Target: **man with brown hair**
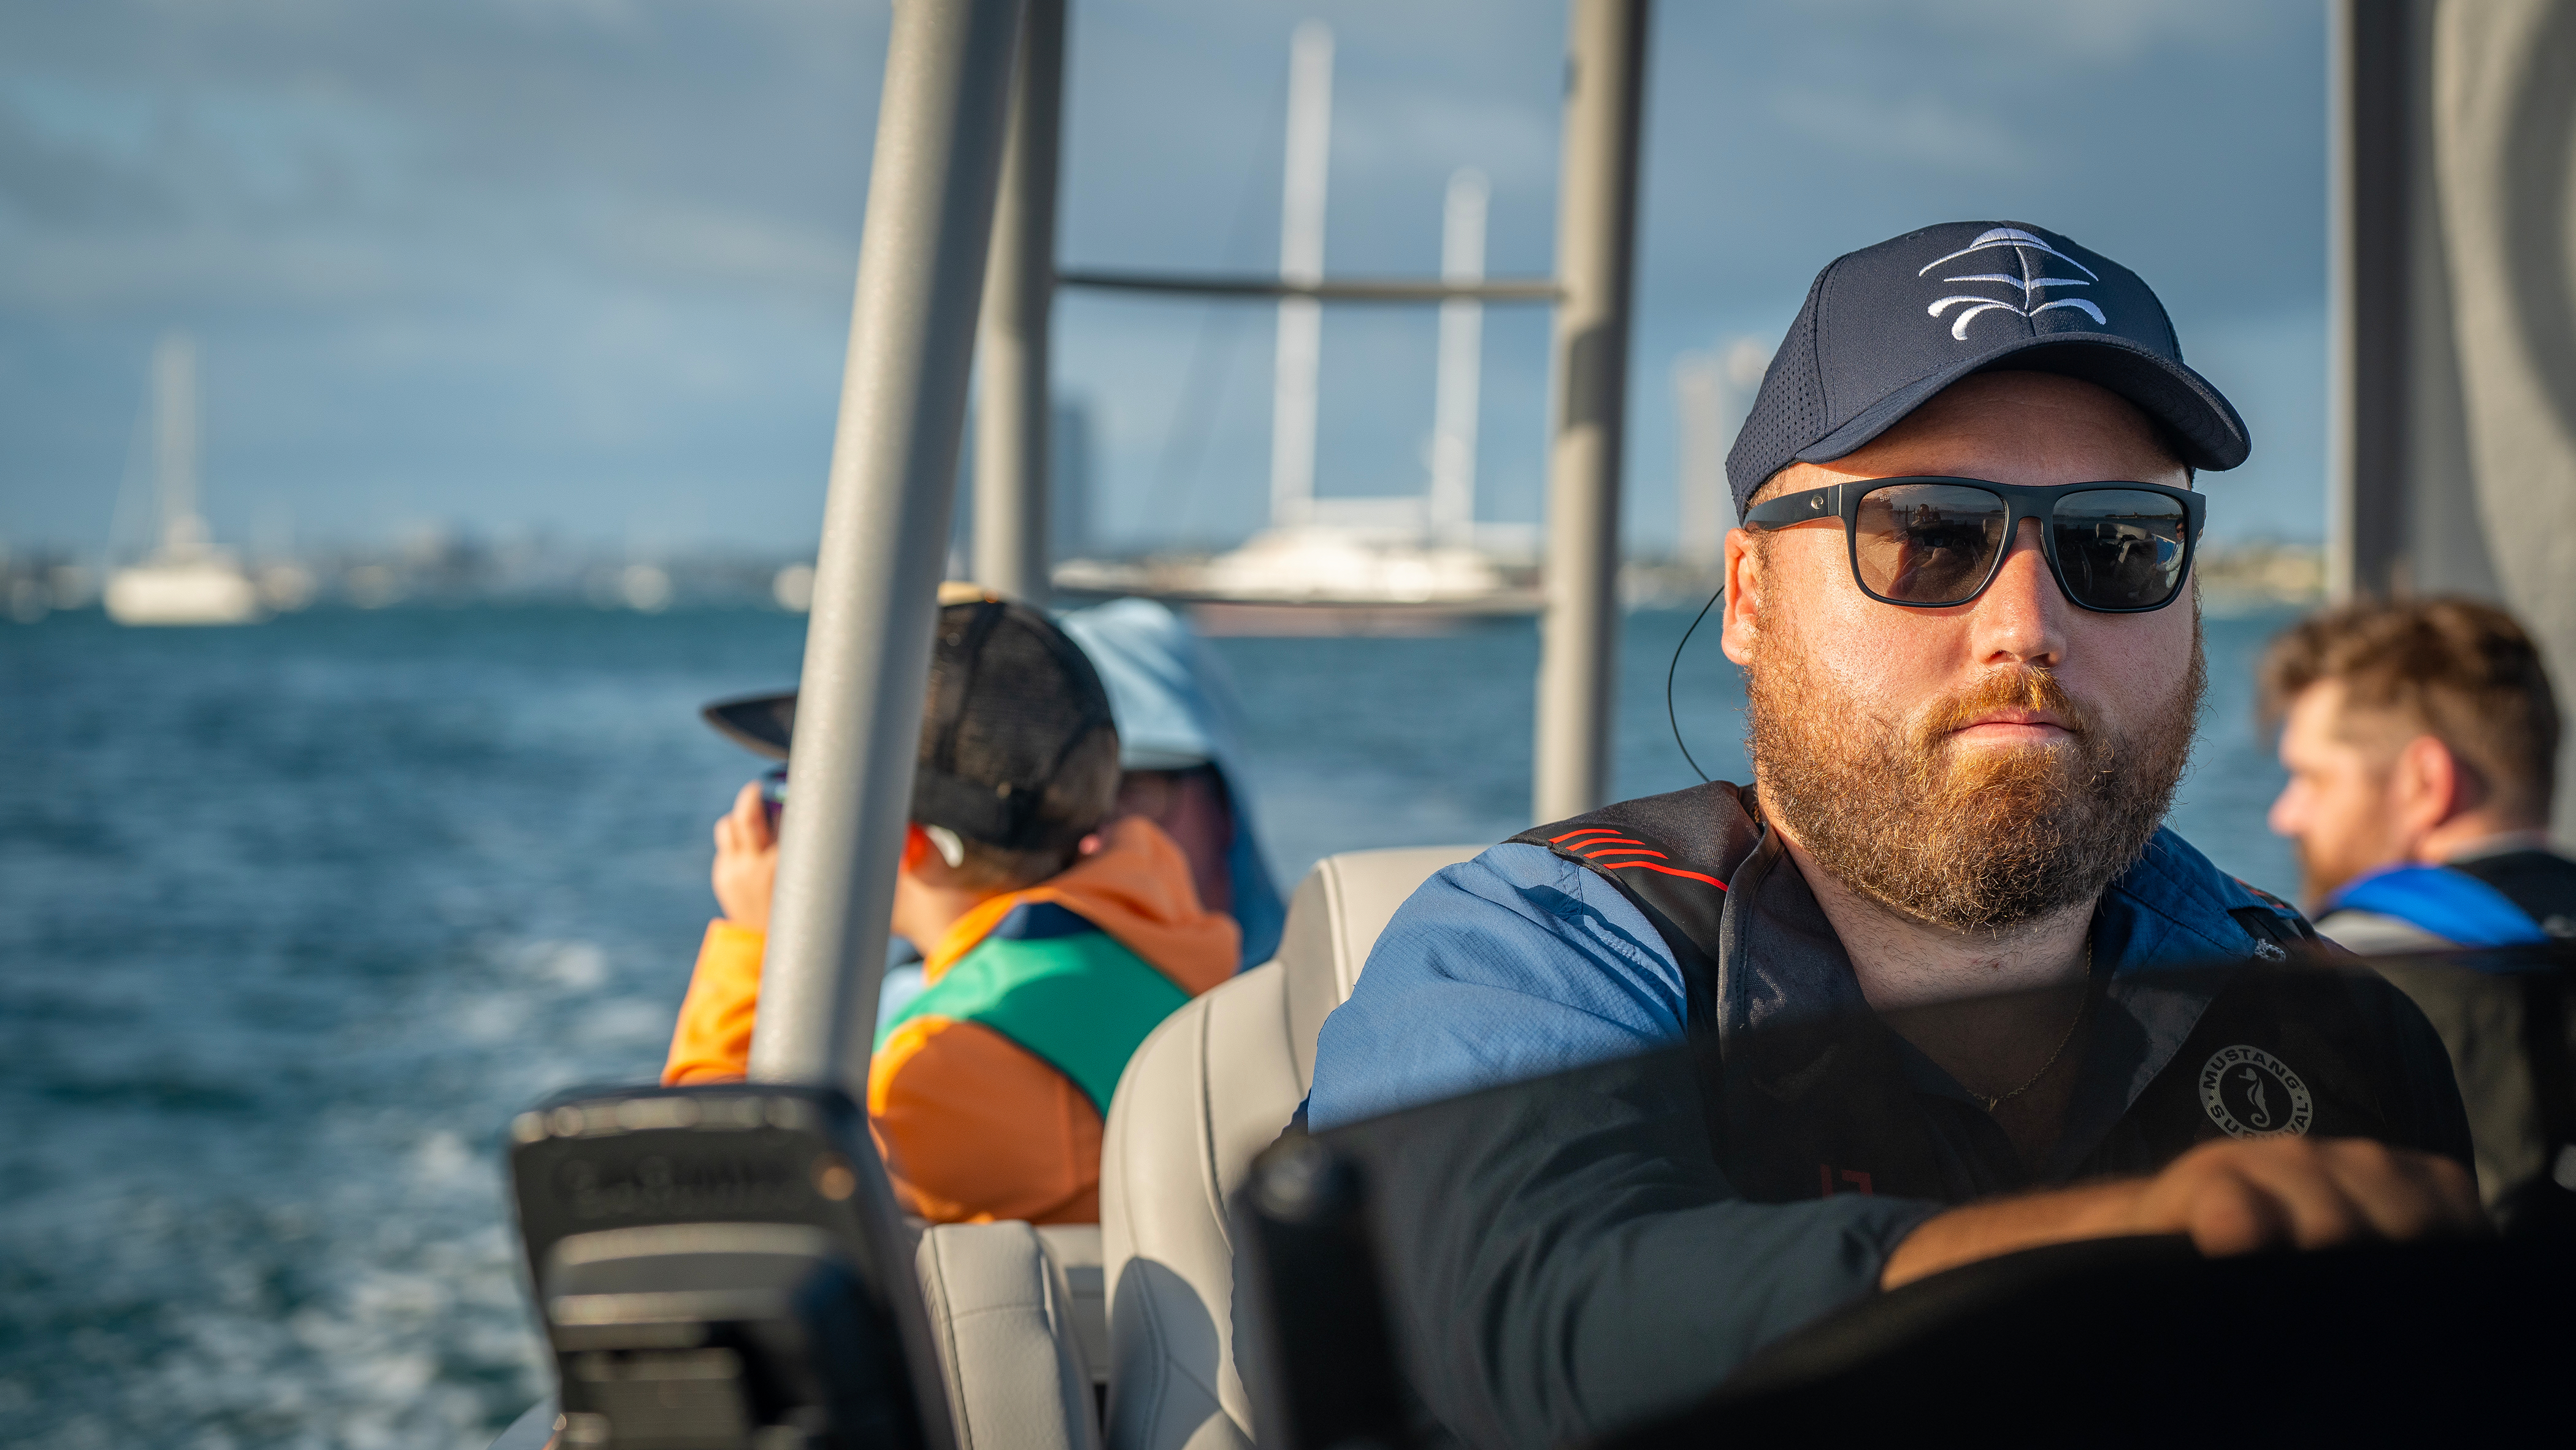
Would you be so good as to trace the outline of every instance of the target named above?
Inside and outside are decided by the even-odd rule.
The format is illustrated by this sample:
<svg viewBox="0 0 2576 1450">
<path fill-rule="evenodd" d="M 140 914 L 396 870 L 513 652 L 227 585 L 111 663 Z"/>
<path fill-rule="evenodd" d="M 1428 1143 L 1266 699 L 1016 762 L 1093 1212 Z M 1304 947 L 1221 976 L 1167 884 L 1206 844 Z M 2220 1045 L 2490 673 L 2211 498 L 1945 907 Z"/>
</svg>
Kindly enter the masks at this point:
<svg viewBox="0 0 2576 1450">
<path fill-rule="evenodd" d="M 2274 641 L 2262 668 L 2264 719 L 2282 727 L 2280 757 L 2291 778 L 2270 811 L 2271 828 L 2295 842 L 2303 869 L 2305 898 L 2323 935 L 2364 954 L 2507 945 L 2576 934 L 2576 862 L 2548 848 L 2561 717 L 2541 656 L 2523 629 L 2504 609 L 2464 598 L 2359 603 L 2306 618 Z"/>
</svg>

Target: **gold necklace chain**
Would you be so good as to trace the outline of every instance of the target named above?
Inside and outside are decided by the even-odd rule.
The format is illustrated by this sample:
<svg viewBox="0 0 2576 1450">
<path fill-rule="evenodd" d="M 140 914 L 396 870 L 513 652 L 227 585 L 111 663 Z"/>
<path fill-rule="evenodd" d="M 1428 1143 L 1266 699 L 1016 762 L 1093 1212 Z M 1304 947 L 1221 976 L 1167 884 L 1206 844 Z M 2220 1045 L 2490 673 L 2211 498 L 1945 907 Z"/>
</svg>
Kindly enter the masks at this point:
<svg viewBox="0 0 2576 1450">
<path fill-rule="evenodd" d="M 2021 1085 L 1997 1096 L 1980 1098 L 1990 1115 L 2001 1103 L 2018 1097 L 2034 1087 L 2058 1061 L 2088 1014 L 2092 996 L 2090 976 L 2092 949 L 2088 939 L 2084 965 L 2085 991 L 2077 1012 L 2057 1045 L 2043 1064 Z"/>
</svg>

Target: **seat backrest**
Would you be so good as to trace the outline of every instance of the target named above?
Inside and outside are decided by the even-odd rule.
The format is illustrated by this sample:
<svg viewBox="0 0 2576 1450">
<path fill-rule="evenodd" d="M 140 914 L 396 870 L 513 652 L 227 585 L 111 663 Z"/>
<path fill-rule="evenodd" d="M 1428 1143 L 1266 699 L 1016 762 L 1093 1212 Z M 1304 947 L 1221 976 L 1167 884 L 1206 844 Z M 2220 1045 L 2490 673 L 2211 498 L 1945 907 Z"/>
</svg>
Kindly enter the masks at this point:
<svg viewBox="0 0 2576 1450">
<path fill-rule="evenodd" d="M 1075 1297 L 1045 1238 L 1025 1222 L 932 1225 L 921 1237 L 916 1257 L 930 1325 L 951 1403 L 956 1450 L 1100 1450 L 1093 1378 L 1084 1362 Z"/>
<path fill-rule="evenodd" d="M 1103 1275 L 1110 1294 L 1109 1450 L 1218 1450 L 1251 1445 L 1252 1408 L 1234 1360 L 1232 1253 L 1226 1208 L 1256 1154 L 1280 1136 L 1311 1085 L 1318 1032 L 1326 1015 L 1351 993 L 1367 954 L 1396 908 L 1433 873 L 1483 849 L 1463 845 L 1344 853 L 1319 862 L 1294 893 L 1278 958 L 1196 998 L 1160 1025 L 1132 1056 L 1115 1093 L 1105 1132 L 1101 1187 Z"/>
</svg>

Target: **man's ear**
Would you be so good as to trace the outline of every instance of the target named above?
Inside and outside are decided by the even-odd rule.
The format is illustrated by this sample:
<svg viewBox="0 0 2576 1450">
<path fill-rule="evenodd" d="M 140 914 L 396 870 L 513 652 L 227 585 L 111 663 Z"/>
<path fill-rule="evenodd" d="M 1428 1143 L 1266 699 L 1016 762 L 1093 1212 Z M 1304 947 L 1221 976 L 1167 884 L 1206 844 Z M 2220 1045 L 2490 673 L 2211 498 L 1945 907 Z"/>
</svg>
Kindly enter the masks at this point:
<svg viewBox="0 0 2576 1450">
<path fill-rule="evenodd" d="M 1722 647 L 1728 658 L 1739 666 L 1750 666 L 1759 628 L 1762 560 L 1759 541 L 1751 531 L 1740 527 L 1728 531 L 1723 544 L 1723 598 L 1720 614 Z"/>
<path fill-rule="evenodd" d="M 2388 794 L 2394 822 L 2411 855 L 2421 838 L 2470 806 L 2471 791 L 2466 773 L 2450 749 L 2436 737 L 2426 733 L 2412 738 L 2400 750 L 2390 774 Z"/>
<path fill-rule="evenodd" d="M 906 875 L 917 875 L 924 859 L 934 853 L 934 849 L 927 835 L 919 824 L 908 822 L 899 868 Z"/>
</svg>

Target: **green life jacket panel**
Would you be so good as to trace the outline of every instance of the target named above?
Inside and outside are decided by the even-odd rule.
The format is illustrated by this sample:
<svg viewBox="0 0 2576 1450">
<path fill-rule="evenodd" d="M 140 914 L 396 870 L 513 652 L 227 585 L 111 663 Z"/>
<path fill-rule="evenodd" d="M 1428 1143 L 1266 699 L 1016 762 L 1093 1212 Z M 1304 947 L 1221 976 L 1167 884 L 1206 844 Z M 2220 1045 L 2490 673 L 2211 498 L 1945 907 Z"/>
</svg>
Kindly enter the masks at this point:
<svg viewBox="0 0 2576 1450">
<path fill-rule="evenodd" d="M 1187 1002 L 1189 994 L 1126 947 L 1083 921 L 1079 931 L 1033 936 L 1003 934 L 1029 907 L 1023 907 L 878 1028 L 876 1041 L 880 1050 L 897 1026 L 919 1017 L 936 1017 L 980 1023 L 1042 1059 L 1076 1084 L 1105 1117 L 1118 1079 L 1130 1055 L 1157 1024 Z M 1081 920 L 1049 903 L 1045 914 Z"/>
</svg>

